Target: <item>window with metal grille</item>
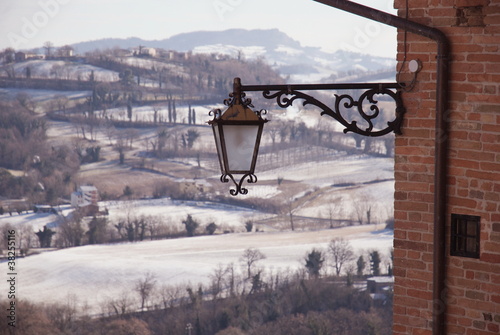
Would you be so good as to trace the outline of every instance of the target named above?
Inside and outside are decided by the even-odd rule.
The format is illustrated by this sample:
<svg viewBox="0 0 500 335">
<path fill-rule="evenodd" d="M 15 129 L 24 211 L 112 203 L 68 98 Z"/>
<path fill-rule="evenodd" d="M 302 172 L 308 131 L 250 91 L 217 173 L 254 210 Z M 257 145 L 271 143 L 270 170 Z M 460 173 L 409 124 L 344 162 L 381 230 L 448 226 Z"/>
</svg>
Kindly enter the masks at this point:
<svg viewBox="0 0 500 335">
<path fill-rule="evenodd" d="M 475 258 L 480 258 L 480 217 L 478 216 L 451 214 L 451 237 L 450 254 L 453 256 L 457 256 Z"/>
</svg>

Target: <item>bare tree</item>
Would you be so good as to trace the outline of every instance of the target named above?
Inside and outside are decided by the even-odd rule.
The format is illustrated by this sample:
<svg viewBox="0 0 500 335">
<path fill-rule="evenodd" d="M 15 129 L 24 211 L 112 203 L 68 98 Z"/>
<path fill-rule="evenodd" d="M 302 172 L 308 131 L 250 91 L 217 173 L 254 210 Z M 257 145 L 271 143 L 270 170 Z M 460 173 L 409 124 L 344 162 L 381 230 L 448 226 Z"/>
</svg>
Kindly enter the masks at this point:
<svg viewBox="0 0 500 335">
<path fill-rule="evenodd" d="M 170 137 L 170 133 L 168 132 L 166 128 L 161 128 L 157 130 L 156 137 L 156 141 L 151 142 L 153 147 L 153 150 L 158 158 L 163 158 L 163 151 L 166 146 L 168 138 Z"/>
<path fill-rule="evenodd" d="M 260 250 L 252 248 L 249 248 L 245 250 L 241 258 L 240 259 L 246 264 L 247 270 L 247 278 L 251 278 L 252 274 L 252 268 L 254 267 L 255 263 L 266 258 L 266 257 Z"/>
<path fill-rule="evenodd" d="M 141 310 L 144 311 L 144 309 L 146 302 L 150 296 L 155 286 L 156 282 L 156 277 L 153 273 L 147 272 L 142 279 L 137 280 L 135 286 L 135 290 L 139 294 L 141 301 Z"/>
<path fill-rule="evenodd" d="M 211 282 L 210 286 L 212 295 L 213 296 L 213 300 L 216 300 L 221 292 L 224 286 L 224 279 L 229 270 L 229 268 L 222 265 L 223 264 L 218 264 L 217 268 L 216 268 L 210 276 Z"/>
<path fill-rule="evenodd" d="M 330 226 L 331 230 L 334 226 L 334 218 L 335 216 L 339 217 L 341 215 L 342 211 L 342 201 L 340 197 L 337 197 L 329 202 L 327 209 Z"/>
<path fill-rule="evenodd" d="M 335 269 L 337 277 L 339 276 L 342 270 L 342 266 L 353 259 L 354 255 L 352 247 L 348 241 L 342 238 L 336 238 L 331 240 L 328 246 L 328 249 L 333 258 L 333 265 Z"/>
<path fill-rule="evenodd" d="M 226 281 L 229 288 L 229 292 L 230 296 L 235 296 L 237 289 L 237 287 L 236 287 L 238 283 L 236 278 L 234 265 L 235 264 L 231 263 L 227 265 L 226 271 L 227 277 Z"/>
<path fill-rule="evenodd" d="M 353 206 L 358 223 L 362 226 L 366 215 L 366 220 L 367 224 L 371 224 L 371 216 L 372 206 L 373 200 L 371 196 L 365 193 L 364 193 L 352 198 Z"/>
<path fill-rule="evenodd" d="M 3 58 L 4 60 L 4 64 L 6 64 L 13 63 L 15 59 L 15 51 L 14 49 L 9 47 L 9 48 L 4 49 L 0 54 L 0 58 Z"/>
<path fill-rule="evenodd" d="M 117 130 L 111 121 L 107 120 L 104 123 L 104 131 L 109 141 L 109 144 L 112 145 L 113 143 L 112 141 L 115 136 L 116 136 Z"/>
<path fill-rule="evenodd" d="M 171 308 L 177 305 L 182 304 L 182 295 L 181 293 L 183 289 L 179 286 L 164 285 L 159 288 L 158 293 L 159 297 L 156 297 L 162 300 L 160 302 L 164 309 Z"/>
<path fill-rule="evenodd" d="M 133 128 L 127 128 L 124 132 L 126 139 L 128 143 L 129 149 L 133 150 L 133 143 L 135 139 L 139 136 L 139 134 L 137 130 Z"/>
<path fill-rule="evenodd" d="M 61 47 L 56 52 L 59 57 L 70 57 L 73 55 L 74 49 L 72 46 L 68 45 L 65 45 Z M 49 41 L 48 43 L 50 43 Z"/>
<path fill-rule="evenodd" d="M 65 303 L 55 303 L 47 307 L 47 314 L 50 319 L 54 324 L 57 329 L 62 333 L 70 332 L 70 330 L 74 325 L 77 319 L 77 309 L 78 301 L 76 296 L 70 295 Z"/>
<path fill-rule="evenodd" d="M 13 64 L 7 64 L 2 67 L 3 72 L 4 71 L 8 78 L 16 78 L 16 73 L 15 68 Z"/>
<path fill-rule="evenodd" d="M 267 129 L 267 133 L 269 136 L 272 142 L 272 146 L 274 149 L 275 145 L 277 136 L 279 133 L 279 127 L 275 125 L 276 126 L 272 126 Z"/>
<path fill-rule="evenodd" d="M 125 162 L 125 153 L 127 149 L 126 142 L 122 136 L 120 135 L 118 135 L 118 137 L 116 141 L 114 146 L 114 150 L 118 152 L 119 156 L 119 164 L 124 164 Z"/>
<path fill-rule="evenodd" d="M 16 98 L 20 105 L 22 106 L 32 113 L 35 113 L 37 107 L 35 102 L 32 97 L 32 96 L 25 92 L 18 92 L 20 93 L 16 94 Z"/>
<path fill-rule="evenodd" d="M 291 197 L 286 200 L 286 206 L 289 217 L 291 230 L 294 231 L 295 228 L 293 218 L 293 214 L 294 212 L 297 208 L 296 200 L 298 200 Z"/>
<path fill-rule="evenodd" d="M 65 70 L 65 66 L 57 63 L 53 65 L 50 70 L 50 74 L 55 78 L 53 79 L 59 79 L 63 78 L 64 70 Z"/>
<path fill-rule="evenodd" d="M 54 97 L 57 108 L 58 111 L 62 111 L 64 114 L 66 111 L 66 109 L 69 103 L 69 101 L 68 97 L 62 94 L 58 94 L 55 96 Z"/>
<path fill-rule="evenodd" d="M 70 219 L 66 218 L 62 218 L 59 224 L 58 234 L 57 234 L 59 246 L 66 247 L 72 247 L 81 245 L 84 234 L 84 230 L 82 226 L 82 221 L 83 217 L 82 214 L 75 210 L 73 217 Z"/>
<path fill-rule="evenodd" d="M 124 315 L 128 313 L 129 311 L 130 305 L 132 304 L 132 300 L 129 296 L 127 291 L 123 291 L 123 292 L 120 297 L 115 300 L 110 300 L 107 304 L 108 314 L 111 315 L 115 314 L 116 315 Z"/>
<path fill-rule="evenodd" d="M 43 47 L 45 50 L 46 59 L 47 58 L 51 58 L 53 54 L 54 44 L 52 42 L 48 41 L 44 43 Z"/>
</svg>

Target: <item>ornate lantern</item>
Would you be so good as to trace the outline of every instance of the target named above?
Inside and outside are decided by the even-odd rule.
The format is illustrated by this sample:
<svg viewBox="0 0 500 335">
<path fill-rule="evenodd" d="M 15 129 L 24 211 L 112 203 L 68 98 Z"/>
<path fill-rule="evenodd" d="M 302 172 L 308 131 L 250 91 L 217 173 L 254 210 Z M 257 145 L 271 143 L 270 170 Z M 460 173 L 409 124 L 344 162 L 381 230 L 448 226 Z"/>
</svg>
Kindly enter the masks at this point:
<svg viewBox="0 0 500 335">
<path fill-rule="evenodd" d="M 233 93 L 230 94 L 230 99 L 225 99 L 224 104 L 229 107 L 222 113 L 221 109 L 212 110 L 209 115 L 214 115 L 213 120 L 207 122 L 212 126 L 222 175 L 220 179 L 223 182 L 228 182 L 231 178 L 237 189 L 231 189 L 230 194 L 234 196 L 238 194 L 247 194 L 248 190 L 242 187 L 243 181 L 247 178 L 247 183 L 254 183 L 258 180 L 254 173 L 263 127 L 268 120 L 262 118 L 260 115 L 266 111 L 254 111 L 249 107 L 253 107 L 250 99 L 245 99 L 245 95 L 241 90 L 241 85 L 240 78 L 234 78 Z M 243 175 L 238 183 L 234 177 L 235 173 Z"/>
</svg>

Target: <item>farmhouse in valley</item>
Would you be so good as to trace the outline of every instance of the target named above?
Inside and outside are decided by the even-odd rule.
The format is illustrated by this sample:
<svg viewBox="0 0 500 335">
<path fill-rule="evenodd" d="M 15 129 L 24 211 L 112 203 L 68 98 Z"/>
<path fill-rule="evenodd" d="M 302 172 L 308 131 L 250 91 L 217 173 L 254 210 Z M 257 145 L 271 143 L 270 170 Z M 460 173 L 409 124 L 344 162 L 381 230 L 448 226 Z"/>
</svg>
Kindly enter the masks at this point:
<svg viewBox="0 0 500 335">
<path fill-rule="evenodd" d="M 94 186 L 80 186 L 76 191 L 71 194 L 71 203 L 72 207 L 76 208 L 80 208 L 90 206 L 97 206 L 98 198 L 98 189 Z"/>
</svg>

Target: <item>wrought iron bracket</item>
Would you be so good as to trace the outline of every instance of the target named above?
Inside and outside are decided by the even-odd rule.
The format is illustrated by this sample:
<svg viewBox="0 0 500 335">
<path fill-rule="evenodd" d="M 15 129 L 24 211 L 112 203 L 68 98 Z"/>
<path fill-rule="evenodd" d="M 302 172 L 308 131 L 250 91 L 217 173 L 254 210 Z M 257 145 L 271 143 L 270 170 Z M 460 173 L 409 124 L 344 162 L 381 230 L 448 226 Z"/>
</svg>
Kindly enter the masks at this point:
<svg viewBox="0 0 500 335">
<path fill-rule="evenodd" d="M 364 136 L 375 137 L 383 136 L 391 132 L 401 135 L 401 127 L 405 110 L 401 96 L 401 85 L 397 83 L 363 83 L 341 84 L 314 84 L 292 85 L 241 85 L 240 78 L 234 78 L 233 91 L 223 103 L 229 108 L 223 113 L 221 109 L 217 109 L 210 111 L 209 115 L 213 115 L 213 120 L 207 122 L 213 126 L 222 174 L 220 178 L 221 182 L 226 183 L 230 181 L 235 185 L 235 189 L 230 189 L 230 194 L 234 196 L 240 194 L 245 195 L 249 190 L 242 186 L 244 182 L 253 183 L 257 182 L 254 170 L 262 128 L 259 129 L 253 156 L 252 165 L 249 169 L 239 170 L 233 170 L 229 167 L 224 137 L 224 130 L 214 127 L 218 125 L 222 127 L 223 122 L 230 122 L 234 126 L 234 118 L 248 111 L 254 118 L 250 118 L 250 123 L 260 122 L 262 127 L 267 120 L 261 118 L 262 114 L 266 114 L 266 110 L 254 111 L 248 108 L 253 107 L 251 99 L 246 97 L 245 91 L 260 91 L 265 99 L 275 99 L 278 106 L 284 108 L 292 106 L 296 100 L 302 100 L 302 106 L 313 105 L 320 109 L 320 114 L 329 116 L 344 126 L 344 133 L 350 132 Z M 375 128 L 375 121 L 382 114 L 378 99 L 379 95 L 386 95 L 394 101 L 396 106 L 393 120 L 389 121 L 383 129 Z M 356 98 L 349 94 L 334 94 L 335 100 L 332 108 L 303 91 L 319 91 L 321 90 L 333 90 L 337 91 L 348 90 L 364 90 Z M 242 174 L 241 180 L 237 181 L 232 174 Z M 358 120 L 365 124 L 363 128 L 358 125 Z"/>
<path fill-rule="evenodd" d="M 392 132 L 400 135 L 403 118 L 406 110 L 401 97 L 401 84 L 397 83 L 343 83 L 339 84 L 310 84 L 288 85 L 242 85 L 237 88 L 240 92 L 251 91 L 258 91 L 262 92 L 263 97 L 267 99 L 275 99 L 278 106 L 282 108 L 290 107 L 298 99 L 303 100 L 302 106 L 311 105 L 318 107 L 321 111 L 320 114 L 330 116 L 344 126 L 344 133 L 351 132 L 365 136 L 374 137 L 382 136 Z M 374 129 L 374 122 L 380 115 L 380 109 L 378 104 L 377 95 L 385 95 L 391 98 L 396 104 L 394 119 L 387 122 L 387 126 L 382 129 Z M 351 95 L 347 94 L 335 94 L 335 101 L 332 108 L 310 95 L 302 91 L 317 91 L 319 90 L 333 90 L 337 91 L 348 90 L 365 90 L 357 99 Z M 359 117 L 358 120 L 366 122 L 367 126 L 362 128 L 358 125 L 358 121 L 346 117 L 349 111 L 358 113 Z"/>
<path fill-rule="evenodd" d="M 245 174 L 241 177 L 239 182 L 238 183 L 232 174 L 222 174 L 220 178 L 221 182 L 226 183 L 228 183 L 230 179 L 234 184 L 236 188 L 234 189 L 230 189 L 230 194 L 234 196 L 238 195 L 239 194 L 245 195 L 249 192 L 247 188 L 242 187 L 242 185 L 246 178 L 248 177 L 247 181 L 249 184 L 258 182 L 257 181 L 257 177 L 252 173 L 248 173 L 246 174 Z"/>
</svg>

